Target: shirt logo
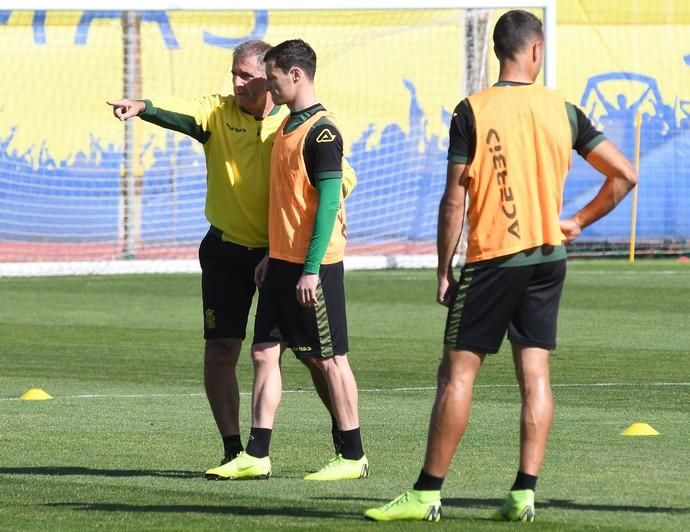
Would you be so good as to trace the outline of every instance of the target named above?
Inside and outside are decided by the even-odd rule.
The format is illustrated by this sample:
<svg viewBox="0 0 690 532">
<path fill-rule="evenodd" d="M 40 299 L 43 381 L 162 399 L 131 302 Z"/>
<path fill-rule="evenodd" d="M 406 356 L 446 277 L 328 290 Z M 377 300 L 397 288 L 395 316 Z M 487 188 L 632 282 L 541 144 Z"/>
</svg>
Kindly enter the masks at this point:
<svg viewBox="0 0 690 532">
<path fill-rule="evenodd" d="M 442 514 L 442 508 L 434 506 L 435 505 L 430 505 L 427 510 L 422 520 L 428 521 L 435 522 L 439 522 Z"/>
<path fill-rule="evenodd" d="M 238 132 L 239 133 L 243 133 L 247 132 L 247 129 L 245 128 L 241 128 L 230 125 L 232 124 L 226 123 L 226 126 L 232 131 Z"/>
<path fill-rule="evenodd" d="M 324 128 L 321 132 L 316 139 L 317 144 L 318 143 L 328 143 L 333 142 L 336 138 L 336 137 L 328 128 Z"/>
<path fill-rule="evenodd" d="M 501 140 L 498 133 L 495 129 L 490 129 L 487 134 L 486 141 L 489 151 L 492 155 L 492 159 L 496 180 L 500 193 L 500 206 L 502 211 L 506 218 L 506 222 L 510 224 L 507 229 L 508 232 L 520 240 L 519 222 L 515 200 L 508 178 L 508 169 L 506 157 L 501 153 L 502 149 Z"/>
</svg>

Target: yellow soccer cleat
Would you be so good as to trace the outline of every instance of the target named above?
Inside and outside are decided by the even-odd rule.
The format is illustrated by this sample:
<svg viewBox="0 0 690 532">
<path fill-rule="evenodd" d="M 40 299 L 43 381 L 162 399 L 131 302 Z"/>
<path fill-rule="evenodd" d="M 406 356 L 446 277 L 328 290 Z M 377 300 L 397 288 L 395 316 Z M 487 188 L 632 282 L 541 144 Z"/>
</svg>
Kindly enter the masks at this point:
<svg viewBox="0 0 690 532">
<path fill-rule="evenodd" d="M 369 465 L 366 456 L 364 456 L 358 460 L 344 459 L 340 453 L 332 459 L 320 470 L 304 477 L 304 480 L 317 481 L 326 481 L 347 480 L 365 478 L 369 476 Z"/>
<path fill-rule="evenodd" d="M 234 459 L 218 467 L 210 469 L 204 474 L 207 480 L 233 480 L 256 479 L 268 479 L 271 475 L 271 463 L 269 457 L 259 458 L 249 455 L 245 452 L 240 452 Z"/>
<path fill-rule="evenodd" d="M 494 518 L 498 520 L 529 522 L 533 522 L 535 518 L 534 498 L 535 494 L 532 489 L 510 491 L 503 504 L 499 510 L 495 513 Z"/>
<path fill-rule="evenodd" d="M 378 521 L 421 521 L 440 522 L 442 511 L 440 495 L 440 491 L 427 491 L 409 490 L 399 496 L 383 506 L 366 510 L 364 514 L 367 519 Z"/>
</svg>

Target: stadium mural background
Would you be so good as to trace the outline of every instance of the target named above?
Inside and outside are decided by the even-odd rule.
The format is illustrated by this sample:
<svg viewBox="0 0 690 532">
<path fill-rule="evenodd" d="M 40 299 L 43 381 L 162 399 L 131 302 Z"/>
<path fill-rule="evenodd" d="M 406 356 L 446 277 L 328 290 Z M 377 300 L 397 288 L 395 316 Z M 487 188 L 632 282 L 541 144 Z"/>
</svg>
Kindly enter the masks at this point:
<svg viewBox="0 0 690 532">
<path fill-rule="evenodd" d="M 453 108 L 462 97 L 464 40 L 460 10 L 324 12 L 141 12 L 141 96 L 172 95 L 188 97 L 231 92 L 229 73 L 232 47 L 246 38 L 261 38 L 273 43 L 300 36 L 312 44 L 319 55 L 317 86 L 321 101 L 337 115 L 347 141 L 346 154 L 358 172 L 359 187 L 348 201 L 349 236 L 352 249 L 369 252 L 383 246 L 416 250 L 434 244 L 437 206 L 444 185 L 448 125 Z M 0 262 L 33 258 L 68 258 L 69 244 L 90 246 L 91 257 L 116 257 L 121 249 L 123 128 L 103 102 L 123 94 L 123 49 L 120 11 L 86 12 L 0 11 L 0 66 L 4 73 L 0 106 Z M 681 244 L 690 237 L 690 217 L 686 215 L 690 189 L 690 9 L 682 0 L 662 2 L 615 7 L 588 1 L 558 3 L 558 88 L 568 100 L 581 106 L 591 119 L 632 158 L 634 146 L 634 119 L 638 110 L 642 115 L 638 240 Z M 164 248 L 176 256 L 191 256 L 207 225 L 203 217 L 205 174 L 203 149 L 189 138 L 137 121 L 139 219 L 139 256 Z M 576 156 L 566 187 L 564 214 L 569 215 L 591 197 L 602 180 Z M 630 198 L 608 219 L 586 230 L 583 241 L 626 242 L 630 231 Z M 496 80 L 497 65 L 490 63 L 490 80 Z"/>
</svg>

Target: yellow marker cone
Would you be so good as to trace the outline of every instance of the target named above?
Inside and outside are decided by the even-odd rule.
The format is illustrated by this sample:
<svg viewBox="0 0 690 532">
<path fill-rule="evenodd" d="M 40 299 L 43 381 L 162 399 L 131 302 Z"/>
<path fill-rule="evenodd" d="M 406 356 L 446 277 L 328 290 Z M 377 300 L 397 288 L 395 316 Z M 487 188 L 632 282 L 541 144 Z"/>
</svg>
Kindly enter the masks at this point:
<svg viewBox="0 0 690 532">
<path fill-rule="evenodd" d="M 636 422 L 631 425 L 621 433 L 621 435 L 628 436 L 655 436 L 661 434 L 648 424 L 639 422 Z"/>
<path fill-rule="evenodd" d="M 39 388 L 31 388 L 24 393 L 20 396 L 20 400 L 31 400 L 35 401 L 40 400 L 49 400 L 54 398 L 43 390 Z"/>
</svg>

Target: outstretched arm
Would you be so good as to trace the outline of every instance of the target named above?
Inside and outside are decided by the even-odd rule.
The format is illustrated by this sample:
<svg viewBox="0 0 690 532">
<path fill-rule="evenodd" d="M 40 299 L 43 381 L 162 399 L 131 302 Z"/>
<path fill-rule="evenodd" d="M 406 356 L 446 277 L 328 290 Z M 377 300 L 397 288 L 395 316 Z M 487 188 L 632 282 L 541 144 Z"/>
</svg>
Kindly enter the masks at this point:
<svg viewBox="0 0 690 532">
<path fill-rule="evenodd" d="M 113 112 L 116 117 L 124 121 L 134 116 L 138 116 L 147 122 L 188 135 L 202 143 L 207 141 L 211 133 L 209 127 L 209 118 L 217 107 L 222 104 L 222 99 L 216 95 L 193 99 L 186 99 L 174 97 L 158 98 L 153 102 L 149 100 L 133 100 L 129 99 L 111 100 L 105 102 L 113 107 Z"/>
<path fill-rule="evenodd" d="M 116 100 L 107 100 L 106 103 L 112 107 L 114 116 L 120 120 L 124 121 L 132 117 L 137 116 L 146 109 L 146 104 L 143 100 L 121 99 Z"/>
<path fill-rule="evenodd" d="M 631 163 L 618 149 L 612 142 L 605 140 L 598 145 L 587 155 L 586 159 L 589 164 L 605 176 L 605 181 L 593 199 L 569 219 L 560 221 L 561 230 L 566 238 L 566 243 L 574 240 L 581 232 L 585 228 L 603 217 L 616 207 L 638 182 L 638 177 Z"/>
</svg>

